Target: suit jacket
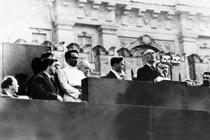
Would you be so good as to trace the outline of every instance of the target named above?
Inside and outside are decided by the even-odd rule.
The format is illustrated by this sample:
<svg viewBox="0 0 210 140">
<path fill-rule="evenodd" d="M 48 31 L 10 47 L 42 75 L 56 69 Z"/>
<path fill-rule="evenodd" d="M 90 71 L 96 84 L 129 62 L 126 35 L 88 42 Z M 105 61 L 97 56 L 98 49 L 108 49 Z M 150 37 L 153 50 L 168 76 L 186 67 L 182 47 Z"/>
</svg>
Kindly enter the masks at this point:
<svg viewBox="0 0 210 140">
<path fill-rule="evenodd" d="M 42 72 L 38 74 L 32 79 L 31 86 L 31 95 L 33 99 L 52 100 L 57 100 L 57 97 L 58 91 L 57 87 L 50 79 L 45 73 Z"/>
<path fill-rule="evenodd" d="M 107 75 L 102 78 L 111 78 L 118 79 L 115 74 L 111 71 L 107 74 Z"/>
<path fill-rule="evenodd" d="M 155 81 L 153 80 L 159 76 L 161 76 L 161 74 L 157 68 L 156 66 L 155 69 L 153 69 L 149 66 L 148 65 L 144 65 L 144 66 L 138 69 L 137 74 L 137 80 L 142 81 Z"/>
</svg>

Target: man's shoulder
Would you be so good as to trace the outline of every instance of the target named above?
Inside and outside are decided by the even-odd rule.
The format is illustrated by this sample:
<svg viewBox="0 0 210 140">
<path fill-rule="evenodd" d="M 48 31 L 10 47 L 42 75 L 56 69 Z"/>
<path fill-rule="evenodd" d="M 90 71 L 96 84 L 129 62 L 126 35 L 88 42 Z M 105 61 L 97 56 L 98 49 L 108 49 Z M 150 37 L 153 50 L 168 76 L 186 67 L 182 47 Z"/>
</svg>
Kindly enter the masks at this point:
<svg viewBox="0 0 210 140">
<path fill-rule="evenodd" d="M 109 77 L 110 76 L 115 74 L 111 71 L 109 71 L 105 76 L 105 77 Z"/>
<path fill-rule="evenodd" d="M 33 77 L 33 79 L 42 78 L 44 77 L 44 73 L 42 72 L 39 73 Z"/>
<path fill-rule="evenodd" d="M 148 68 L 148 65 L 145 64 L 145 65 L 139 68 L 138 71 L 140 71 L 144 70 Z"/>
<path fill-rule="evenodd" d="M 36 75 L 33 77 L 32 82 L 37 81 L 41 81 L 39 80 L 44 81 L 42 80 L 46 79 L 47 75 L 42 72 L 43 73 L 40 73 Z"/>
<path fill-rule="evenodd" d="M 111 71 L 108 71 L 110 72 L 106 74 L 108 75 L 104 76 L 104 78 L 117 78 L 115 74 Z"/>
<path fill-rule="evenodd" d="M 58 73 L 61 73 L 59 74 L 64 73 L 72 73 L 76 76 L 78 76 L 84 78 L 85 78 L 85 77 L 84 73 L 76 68 L 73 68 L 65 67 L 61 69 L 60 69 Z"/>
</svg>

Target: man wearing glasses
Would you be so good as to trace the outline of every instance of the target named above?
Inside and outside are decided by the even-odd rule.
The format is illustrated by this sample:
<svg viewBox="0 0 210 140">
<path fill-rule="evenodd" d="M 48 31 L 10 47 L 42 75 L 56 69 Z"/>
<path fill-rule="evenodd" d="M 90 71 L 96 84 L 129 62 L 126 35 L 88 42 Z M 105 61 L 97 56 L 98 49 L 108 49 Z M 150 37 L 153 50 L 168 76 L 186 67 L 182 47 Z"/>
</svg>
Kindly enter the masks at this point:
<svg viewBox="0 0 210 140">
<path fill-rule="evenodd" d="M 41 61 L 41 67 L 43 71 L 42 71 L 35 76 L 34 77 L 31 82 L 31 93 L 32 99 L 50 100 L 56 100 L 63 101 L 62 97 L 58 94 L 58 88 L 56 84 L 55 84 L 53 79 L 56 72 L 57 67 L 55 62 L 58 60 L 47 58 L 46 58 Z"/>
</svg>

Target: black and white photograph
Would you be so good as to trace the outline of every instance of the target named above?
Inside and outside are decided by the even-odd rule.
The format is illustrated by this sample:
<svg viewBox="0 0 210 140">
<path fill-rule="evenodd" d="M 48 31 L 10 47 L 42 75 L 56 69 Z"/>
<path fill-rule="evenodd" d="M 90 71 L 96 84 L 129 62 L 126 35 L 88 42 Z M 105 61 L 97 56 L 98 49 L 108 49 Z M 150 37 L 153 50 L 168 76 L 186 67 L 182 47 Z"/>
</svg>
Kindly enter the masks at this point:
<svg viewBox="0 0 210 140">
<path fill-rule="evenodd" d="M 0 140 L 210 140 L 210 0 L 205 0 L 0 0 L 0 124 Z"/>
</svg>

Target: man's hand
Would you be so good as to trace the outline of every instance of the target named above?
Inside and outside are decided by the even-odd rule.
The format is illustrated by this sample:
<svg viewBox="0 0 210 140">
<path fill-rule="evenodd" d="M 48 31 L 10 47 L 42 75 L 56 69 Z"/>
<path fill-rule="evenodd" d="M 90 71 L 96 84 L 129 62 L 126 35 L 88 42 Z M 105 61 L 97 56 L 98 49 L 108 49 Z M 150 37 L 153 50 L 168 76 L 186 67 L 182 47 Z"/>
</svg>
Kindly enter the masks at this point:
<svg viewBox="0 0 210 140">
<path fill-rule="evenodd" d="M 57 95 L 57 99 L 60 101 L 63 101 L 63 98 L 59 95 Z"/>
<path fill-rule="evenodd" d="M 156 83 L 164 80 L 171 80 L 169 79 L 164 77 L 158 76 L 158 77 L 154 79 L 155 84 Z"/>
</svg>

